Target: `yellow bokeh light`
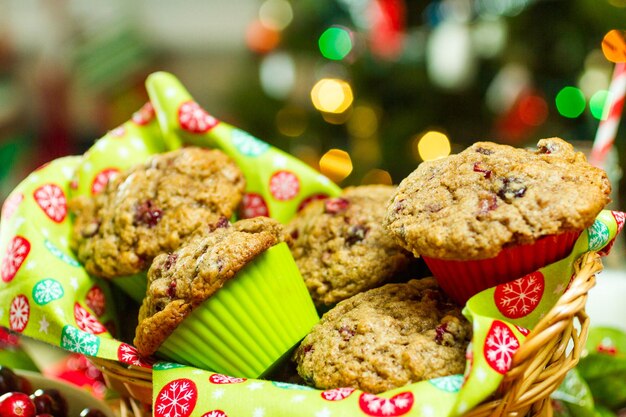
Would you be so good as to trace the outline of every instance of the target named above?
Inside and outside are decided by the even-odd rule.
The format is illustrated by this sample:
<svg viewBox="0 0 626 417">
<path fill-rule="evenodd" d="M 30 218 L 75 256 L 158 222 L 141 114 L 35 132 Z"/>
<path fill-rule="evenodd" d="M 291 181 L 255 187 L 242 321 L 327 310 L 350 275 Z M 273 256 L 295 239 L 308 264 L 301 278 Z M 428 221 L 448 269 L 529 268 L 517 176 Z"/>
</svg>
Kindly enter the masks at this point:
<svg viewBox="0 0 626 417">
<path fill-rule="evenodd" d="M 364 138 L 375 134 L 378 128 L 378 117 L 376 111 L 371 107 L 364 105 L 357 105 L 354 109 L 351 117 L 348 122 L 347 127 L 350 134 L 359 138 Z"/>
<path fill-rule="evenodd" d="M 350 107 L 353 101 L 353 94 L 350 85 L 345 81 L 339 79 L 325 78 L 317 82 L 311 91 L 311 98 L 314 105 L 320 111 L 328 113 L 343 113 Z"/>
<path fill-rule="evenodd" d="M 351 159 L 348 153 L 339 149 L 331 149 L 322 156 L 319 162 L 319 166 L 321 173 L 338 183 L 347 177 L 352 171 L 353 167 Z"/>
<path fill-rule="evenodd" d="M 277 127 L 281 134 L 290 137 L 300 137 L 305 131 L 308 124 L 307 114 L 302 108 L 294 106 L 287 106 L 279 111 L 276 116 L 276 121 Z"/>
<path fill-rule="evenodd" d="M 415 138 L 413 144 L 414 154 L 417 149 L 416 156 L 425 161 L 429 161 L 445 157 L 449 155 L 451 151 L 451 147 L 449 139 L 444 133 L 436 131 L 429 131 L 424 134 Z"/>
<path fill-rule="evenodd" d="M 367 172 L 364 176 L 361 182 L 362 185 L 375 184 L 392 185 L 392 178 L 389 172 L 379 169 L 374 169 Z"/>
</svg>

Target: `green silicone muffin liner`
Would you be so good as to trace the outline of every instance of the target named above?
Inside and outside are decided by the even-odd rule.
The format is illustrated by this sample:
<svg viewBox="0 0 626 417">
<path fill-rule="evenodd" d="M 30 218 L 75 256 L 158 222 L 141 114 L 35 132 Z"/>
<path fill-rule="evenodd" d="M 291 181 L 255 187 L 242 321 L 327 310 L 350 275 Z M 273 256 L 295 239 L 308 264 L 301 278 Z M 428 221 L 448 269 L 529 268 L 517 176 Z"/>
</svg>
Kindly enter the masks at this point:
<svg viewBox="0 0 626 417">
<path fill-rule="evenodd" d="M 115 286 L 119 288 L 125 293 L 130 296 L 133 300 L 141 304 L 146 294 L 147 286 L 147 277 L 145 272 L 137 274 L 125 277 L 114 278 L 110 280 Z"/>
<path fill-rule="evenodd" d="M 237 377 L 255 378 L 260 376 L 306 335 L 319 320 L 313 303 L 296 265 L 286 244 L 280 243 L 261 254 L 238 273 L 218 291 L 190 314 L 165 341 L 158 351 L 159 355 L 170 360 Z"/>
</svg>

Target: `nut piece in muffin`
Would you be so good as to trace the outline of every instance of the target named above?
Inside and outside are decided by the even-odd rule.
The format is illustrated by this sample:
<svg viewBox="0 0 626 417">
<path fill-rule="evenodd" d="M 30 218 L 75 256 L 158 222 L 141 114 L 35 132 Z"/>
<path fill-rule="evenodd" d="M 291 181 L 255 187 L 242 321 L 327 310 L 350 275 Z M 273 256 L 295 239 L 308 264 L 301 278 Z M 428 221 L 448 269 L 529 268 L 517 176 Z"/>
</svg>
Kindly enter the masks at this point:
<svg viewBox="0 0 626 417">
<path fill-rule="evenodd" d="M 340 197 L 312 202 L 291 221 L 286 230 L 293 240 L 290 248 L 311 295 L 316 305 L 331 305 L 365 290 L 378 286 L 406 268 L 413 256 L 398 245 L 391 234 L 383 227 L 382 223 L 386 208 L 395 190 L 393 186 L 373 185 L 347 188 Z"/>
<path fill-rule="evenodd" d="M 401 284 L 389 284 L 357 295 L 341 302 L 323 316 L 321 320 L 304 339 L 294 354 L 299 373 L 307 382 L 320 389 L 329 389 L 343 387 L 354 387 L 370 393 L 378 393 L 423 380 L 455 374 L 463 373 L 466 361 L 465 352 L 471 337 L 471 324 L 461 315 L 461 308 L 451 302 L 439 288 L 432 277 Z"/>
<path fill-rule="evenodd" d="M 583 230 L 591 225 L 597 215 L 610 200 L 611 187 L 605 172 L 589 164 L 583 154 L 575 151 L 570 144 L 558 138 L 540 139 L 535 152 L 489 142 L 478 142 L 458 154 L 434 161 L 424 162 L 400 184 L 385 216 L 385 225 L 405 248 L 420 256 L 449 260 L 475 260 L 493 258 L 504 248 L 524 244 L 531 244 L 545 236 Z"/>
<path fill-rule="evenodd" d="M 104 190 L 93 198 L 79 197 L 71 201 L 70 208 L 76 215 L 72 239 L 72 246 L 81 262 L 90 274 L 101 277 L 110 278 L 132 275 L 147 269 L 154 257 L 161 253 L 174 250 L 193 234 L 207 231 L 230 218 L 242 198 L 245 182 L 243 175 L 234 162 L 221 151 L 189 147 L 152 157 L 149 161 L 132 169 L 109 182 Z"/>
<path fill-rule="evenodd" d="M 207 235 L 191 240 L 172 253 L 159 255 L 154 260 L 148 272 L 148 290 L 139 313 L 139 324 L 137 328 L 134 343 L 140 353 L 147 356 L 156 352 L 161 344 L 192 311 L 216 292 L 249 262 L 269 248 L 283 241 L 283 229 L 280 223 L 264 216 L 251 219 L 242 220 L 232 224 L 226 221 Z"/>
</svg>

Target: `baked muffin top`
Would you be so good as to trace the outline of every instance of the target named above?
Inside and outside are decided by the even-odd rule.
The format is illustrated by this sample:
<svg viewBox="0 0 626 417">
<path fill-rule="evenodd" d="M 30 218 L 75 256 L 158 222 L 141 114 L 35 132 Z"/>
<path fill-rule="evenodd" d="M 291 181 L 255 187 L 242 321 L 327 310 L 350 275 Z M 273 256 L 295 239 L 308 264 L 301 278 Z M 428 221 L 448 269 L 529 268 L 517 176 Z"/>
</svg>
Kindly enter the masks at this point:
<svg viewBox="0 0 626 417">
<path fill-rule="evenodd" d="M 232 160 L 221 151 L 189 147 L 152 157 L 149 161 L 121 174 L 107 184 L 105 190 L 93 198 L 81 197 L 71 200 L 70 209 L 76 216 L 73 233 L 72 245 L 79 259 L 90 274 L 106 278 L 126 276 L 147 270 L 152 259 L 158 254 L 174 250 L 193 234 L 209 228 L 222 217 L 230 218 L 241 200 L 245 186 L 243 174 Z"/>
<path fill-rule="evenodd" d="M 142 355 L 152 355 L 178 325 L 195 308 L 210 297 L 247 264 L 264 251 L 283 240 L 283 227 L 275 220 L 265 217 L 258 217 L 239 221 L 231 225 L 225 218 L 217 224 L 215 230 L 204 236 L 192 240 L 171 253 L 158 255 L 154 260 L 148 272 L 148 286 L 147 293 L 139 312 L 139 324 L 137 328 L 134 344 Z"/>
<path fill-rule="evenodd" d="M 413 256 L 402 248 L 382 225 L 383 218 L 388 204 L 395 190 L 392 186 L 372 185 L 346 188 L 340 197 L 312 202 L 291 221 L 285 230 L 292 236 L 291 251 L 314 301 L 318 305 L 330 305 L 363 291 L 380 285 L 397 273 L 406 268 Z"/>
<path fill-rule="evenodd" d="M 323 316 L 321 320 L 304 339 L 294 354 L 299 374 L 309 383 L 320 389 L 329 389 L 343 387 L 353 387 L 372 393 L 378 393 L 423 380 L 462 373 L 465 367 L 465 352 L 471 337 L 471 324 L 461 315 L 461 308 L 451 302 L 441 290 L 432 277 L 401 284 L 389 284 L 357 295 L 341 302 Z"/>
<path fill-rule="evenodd" d="M 403 246 L 415 254 L 440 259 L 463 260 L 487 259 L 495 256 L 506 246 L 531 243 L 543 236 L 584 229 L 590 226 L 599 212 L 609 203 L 611 187 L 605 172 L 589 164 L 582 153 L 574 151 L 573 146 L 559 138 L 540 139 L 535 152 L 489 142 L 478 142 L 458 154 L 434 161 L 424 162 L 400 184 L 385 217 L 385 224 Z"/>
</svg>

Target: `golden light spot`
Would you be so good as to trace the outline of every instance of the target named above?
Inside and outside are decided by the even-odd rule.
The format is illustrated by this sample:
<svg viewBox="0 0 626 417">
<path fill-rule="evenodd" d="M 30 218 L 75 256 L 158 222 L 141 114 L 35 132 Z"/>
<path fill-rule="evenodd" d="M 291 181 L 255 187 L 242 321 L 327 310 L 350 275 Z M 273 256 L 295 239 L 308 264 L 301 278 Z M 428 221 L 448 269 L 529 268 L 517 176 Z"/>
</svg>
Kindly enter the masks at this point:
<svg viewBox="0 0 626 417">
<path fill-rule="evenodd" d="M 353 94 L 350 85 L 345 81 L 339 79 L 325 78 L 317 82 L 311 91 L 311 98 L 314 105 L 319 111 L 330 113 L 343 113 L 350 107 L 353 101 Z"/>
<path fill-rule="evenodd" d="M 365 185 L 370 184 L 376 184 L 391 185 L 393 184 L 391 175 L 387 171 L 379 169 L 374 169 L 367 172 L 362 179 L 361 184 Z"/>
<path fill-rule="evenodd" d="M 351 159 L 348 153 L 339 149 L 331 149 L 320 158 L 319 165 L 321 173 L 338 183 L 344 179 L 351 173 L 353 168 Z"/>
<path fill-rule="evenodd" d="M 276 122 L 279 132 L 284 135 L 290 137 L 298 137 L 304 133 L 308 124 L 307 114 L 302 108 L 294 106 L 287 106 L 279 111 L 276 116 Z"/>
<path fill-rule="evenodd" d="M 622 62 L 626 62 L 626 31 L 614 29 L 608 32 L 603 39 L 602 44 L 602 50 L 606 58 L 610 61 L 615 63 Z"/>
<path fill-rule="evenodd" d="M 421 136 L 416 137 L 413 142 L 414 155 L 424 161 L 429 161 L 445 157 L 449 155 L 451 151 L 451 147 L 449 139 L 444 133 L 436 131 L 429 131 Z"/>
<path fill-rule="evenodd" d="M 352 135 L 359 138 L 363 138 L 371 136 L 378 130 L 378 117 L 375 110 L 371 107 L 364 105 L 360 105 L 355 107 L 347 125 L 348 132 Z"/>
</svg>

